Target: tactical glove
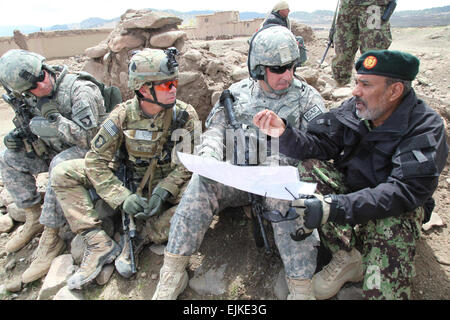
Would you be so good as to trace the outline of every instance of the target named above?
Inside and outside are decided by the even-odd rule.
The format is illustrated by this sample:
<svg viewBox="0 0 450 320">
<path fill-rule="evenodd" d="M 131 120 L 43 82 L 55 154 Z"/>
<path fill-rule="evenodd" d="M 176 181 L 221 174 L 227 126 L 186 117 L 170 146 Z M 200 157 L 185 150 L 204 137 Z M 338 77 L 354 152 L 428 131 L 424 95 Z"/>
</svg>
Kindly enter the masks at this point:
<svg viewBox="0 0 450 320">
<path fill-rule="evenodd" d="M 6 147 L 7 148 L 11 150 L 16 151 L 20 150 L 24 145 L 24 144 L 22 140 L 18 134 L 16 130 L 11 130 L 4 138 L 4 144 Z"/>
<path fill-rule="evenodd" d="M 324 196 L 317 194 L 312 195 L 303 195 L 298 199 L 293 201 L 291 205 L 295 210 L 297 214 L 303 217 L 304 225 L 307 228 L 312 230 L 319 227 L 327 222 L 331 218 L 333 219 L 336 214 L 336 209 L 337 199 L 335 195 L 328 195 Z"/>
<path fill-rule="evenodd" d="M 164 204 L 171 195 L 171 193 L 165 189 L 161 187 L 157 186 L 153 191 L 148 204 L 149 207 L 148 214 L 142 213 L 144 214 L 140 214 L 141 218 L 147 219 L 151 217 L 152 216 L 160 214 L 164 209 Z M 135 218 L 140 218 L 138 214 Z"/>
<path fill-rule="evenodd" d="M 132 216 L 134 216 L 142 212 L 148 212 L 149 207 L 148 206 L 147 199 L 136 194 L 131 194 L 131 195 L 127 197 L 122 206 L 123 210 L 128 214 Z"/>
<path fill-rule="evenodd" d="M 42 116 L 51 122 L 57 121 L 56 120 L 58 115 L 60 114 L 57 108 L 57 103 L 52 100 L 48 99 L 43 99 L 40 103 L 40 108 Z"/>
</svg>

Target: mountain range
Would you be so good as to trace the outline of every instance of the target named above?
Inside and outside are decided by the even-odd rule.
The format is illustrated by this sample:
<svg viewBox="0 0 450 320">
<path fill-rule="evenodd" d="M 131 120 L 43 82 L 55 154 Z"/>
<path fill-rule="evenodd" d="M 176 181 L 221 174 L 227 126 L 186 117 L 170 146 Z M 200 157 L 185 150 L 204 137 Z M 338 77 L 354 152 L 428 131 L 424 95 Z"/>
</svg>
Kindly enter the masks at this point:
<svg viewBox="0 0 450 320">
<path fill-rule="evenodd" d="M 421 10 L 396 11 L 391 18 L 391 25 L 394 27 L 421 27 L 450 25 L 450 6 L 439 7 Z M 108 20 L 96 17 L 91 17 L 79 23 L 56 25 L 46 28 L 42 28 L 38 26 L 26 25 L 4 26 L 0 26 L 0 36 L 12 36 L 14 30 L 18 29 L 25 34 L 41 31 L 68 30 L 78 29 L 101 28 L 114 28 L 115 24 L 120 21 L 120 17 Z M 301 11 L 291 12 L 289 17 L 301 23 L 313 26 L 324 26 L 331 25 L 334 15 L 334 11 L 324 10 L 318 10 L 311 13 Z M 208 10 L 183 12 L 172 10 L 160 10 L 162 11 L 173 14 L 183 19 L 183 25 L 195 25 L 195 15 L 213 14 L 215 11 Z M 249 20 L 257 18 L 264 18 L 267 13 L 249 12 L 240 12 L 240 20 Z M 155 11 L 159 10 L 149 9 Z"/>
</svg>

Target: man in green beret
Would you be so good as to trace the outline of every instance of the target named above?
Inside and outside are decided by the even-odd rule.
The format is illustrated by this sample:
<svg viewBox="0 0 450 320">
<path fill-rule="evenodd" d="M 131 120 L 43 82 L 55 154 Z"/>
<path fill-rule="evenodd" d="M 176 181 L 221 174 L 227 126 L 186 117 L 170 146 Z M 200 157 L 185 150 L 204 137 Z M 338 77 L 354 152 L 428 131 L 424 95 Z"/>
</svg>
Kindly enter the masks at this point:
<svg viewBox="0 0 450 320">
<path fill-rule="evenodd" d="M 317 299 L 328 299 L 335 295 L 346 281 L 358 282 L 363 280 L 363 297 L 367 299 L 411 299 L 411 281 L 414 275 L 415 241 L 420 238 L 421 224 L 429 219 L 434 206 L 432 196 L 438 184 L 439 176 L 447 161 L 448 149 L 444 124 L 440 116 L 423 101 L 417 98 L 411 84 L 419 70 L 419 59 L 407 53 L 383 50 L 366 52 L 356 63 L 357 78 L 352 98 L 346 101 L 338 108 L 319 116 L 309 123 L 307 132 L 301 132 L 291 126 L 272 112 L 265 110 L 256 115 L 252 121 L 265 133 L 280 139 L 280 152 L 287 156 L 303 160 L 311 158 L 334 160 L 334 167 L 345 176 L 345 184 L 349 191 L 345 194 L 337 194 L 305 196 L 300 195 L 298 200 L 293 201 L 292 206 L 304 219 L 304 229 L 318 228 L 324 245 L 332 252 L 332 261 L 313 277 L 313 288 Z M 357 235 L 360 252 L 354 246 Z"/>
</svg>

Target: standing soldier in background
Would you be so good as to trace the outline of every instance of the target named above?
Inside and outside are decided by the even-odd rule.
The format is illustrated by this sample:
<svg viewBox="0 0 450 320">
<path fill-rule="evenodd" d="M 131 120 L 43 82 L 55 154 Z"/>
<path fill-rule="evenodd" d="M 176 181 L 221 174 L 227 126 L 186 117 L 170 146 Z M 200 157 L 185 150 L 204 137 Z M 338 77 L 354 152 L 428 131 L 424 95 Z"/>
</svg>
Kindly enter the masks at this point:
<svg viewBox="0 0 450 320">
<path fill-rule="evenodd" d="M 290 30 L 291 29 L 291 25 L 288 16 L 290 12 L 289 6 L 287 2 L 288 1 L 279 1 L 274 7 L 263 22 L 261 26 L 261 28 L 269 24 L 275 24 L 280 25 L 289 29 Z"/>
<path fill-rule="evenodd" d="M 151 242 L 160 244 L 167 241 L 171 217 L 192 174 L 182 165 L 175 163 L 176 158 L 172 132 L 176 131 L 187 145 L 192 142 L 195 121 L 199 121 L 195 109 L 190 105 L 176 99 L 178 79 L 178 64 L 175 59 L 176 49 L 160 50 L 147 48 L 135 54 L 130 61 L 128 87 L 136 93 L 135 97 L 117 106 L 103 124 L 93 141 L 91 149 L 84 158 L 65 162 L 55 167 L 52 173 L 52 185 L 72 231 L 81 235 L 86 245 L 80 269 L 67 282 L 70 289 L 79 289 L 98 275 L 104 265 L 112 262 L 120 253 L 120 247 L 101 228 L 101 221 L 92 201 L 89 191 L 93 186 L 97 194 L 113 209 L 121 209 L 133 218 L 146 221 L 144 231 Z M 123 276 L 128 277 L 132 276 L 126 245 L 124 251 L 116 261 L 116 269 Z M 117 176 L 120 166 L 126 166 L 131 182 L 125 185 Z M 144 195 L 139 191 L 147 191 Z"/>
<path fill-rule="evenodd" d="M 332 69 L 333 77 L 340 87 L 350 84 L 355 55 L 358 49 L 363 53 L 373 49 L 388 49 L 392 41 L 390 29 L 389 16 L 384 14 L 389 6 L 390 10 L 395 1 L 391 0 L 341 0 L 336 23 L 336 31 L 334 36 L 335 52 L 335 56 L 332 60 Z M 393 10 L 389 12 L 392 14 Z"/>
<path fill-rule="evenodd" d="M 45 153 L 38 155 L 26 149 L 23 134 L 17 128 L 5 136 L 4 141 L 6 148 L 0 155 L 0 168 L 3 182 L 18 208 L 25 209 L 26 221 L 24 227 L 6 245 L 6 251 L 11 253 L 20 250 L 37 234 L 43 231 L 34 259 L 30 266 L 22 275 L 22 282 L 27 283 L 37 280 L 48 272 L 53 259 L 65 250 L 65 243 L 58 235 L 59 228 L 64 224 L 65 220 L 49 180 L 41 213 L 41 195 L 37 192 L 35 175 L 52 170 L 55 165 L 68 159 L 83 158 L 90 146 L 90 142 L 97 132 L 97 126 L 104 120 L 106 113 L 103 96 L 98 86 L 89 80 L 79 78 L 77 74 L 69 74 L 67 66 L 51 66 L 44 63 L 45 58 L 35 53 L 23 50 L 10 50 L 0 58 L 0 81 L 9 94 L 6 99 L 15 100 L 23 111 L 30 114 L 31 123 L 22 123 L 24 127 L 38 137 L 44 144 Z"/>
</svg>

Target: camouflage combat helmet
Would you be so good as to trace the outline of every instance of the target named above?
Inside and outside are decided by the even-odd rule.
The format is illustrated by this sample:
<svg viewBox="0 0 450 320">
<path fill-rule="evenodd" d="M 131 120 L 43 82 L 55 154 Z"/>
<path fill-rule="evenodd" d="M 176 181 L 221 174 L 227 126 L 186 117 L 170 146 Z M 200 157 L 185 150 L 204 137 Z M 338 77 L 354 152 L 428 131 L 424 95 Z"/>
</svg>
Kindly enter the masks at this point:
<svg viewBox="0 0 450 320">
<path fill-rule="evenodd" d="M 178 76 L 178 65 L 174 57 L 177 52 L 175 48 L 170 48 L 164 51 L 163 50 L 146 48 L 134 54 L 131 59 L 129 65 L 129 75 L 128 86 L 130 89 L 135 91 L 140 89 L 145 83 L 167 80 L 175 78 Z"/>
<path fill-rule="evenodd" d="M 284 66 L 299 61 L 300 55 L 297 42 L 295 36 L 287 28 L 280 26 L 270 26 L 270 25 L 258 31 L 251 39 L 248 57 L 248 67 L 251 78 L 258 80 L 265 80 L 265 70 L 264 66 Z"/>
<path fill-rule="evenodd" d="M 8 88 L 17 94 L 21 94 L 30 89 L 37 80 L 42 69 L 45 59 L 43 56 L 32 52 L 18 49 L 12 49 L 5 53 L 0 59 L 0 78 L 3 84 L 8 86 Z"/>
</svg>

